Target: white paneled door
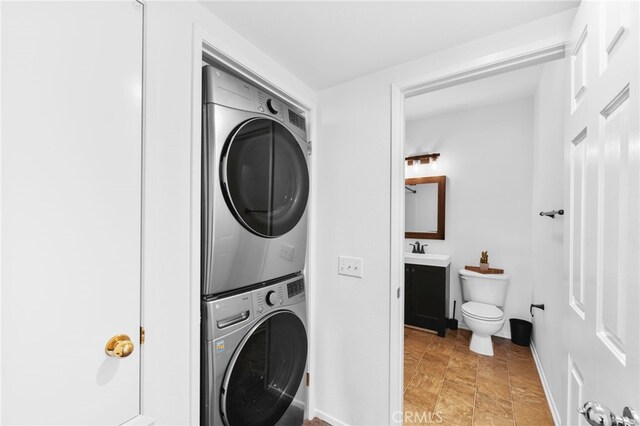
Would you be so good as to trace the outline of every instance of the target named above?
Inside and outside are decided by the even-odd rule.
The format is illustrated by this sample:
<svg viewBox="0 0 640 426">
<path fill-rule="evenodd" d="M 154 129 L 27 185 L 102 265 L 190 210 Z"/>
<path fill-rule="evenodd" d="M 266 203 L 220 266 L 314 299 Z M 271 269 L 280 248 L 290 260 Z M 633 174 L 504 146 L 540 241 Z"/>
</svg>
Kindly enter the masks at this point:
<svg viewBox="0 0 640 426">
<path fill-rule="evenodd" d="M 567 58 L 571 78 L 566 140 L 567 203 L 566 240 L 566 277 L 568 281 L 569 301 L 564 327 L 568 344 L 568 357 L 566 363 L 567 396 L 566 417 L 568 426 L 588 424 L 586 418 L 576 410 L 588 401 L 595 401 L 611 409 L 615 415 L 622 416 L 625 405 L 640 410 L 640 192 L 639 87 L 640 81 L 639 2 L 603 2 L 582 2 L 572 29 Z M 596 408 L 587 413 L 595 420 L 599 415 Z"/>
<path fill-rule="evenodd" d="M 39 2 L 1 2 L 2 49 L 1 246 L 2 277 L 1 424 L 121 424 L 139 414 L 140 370 L 140 302 L 142 95 L 143 6 L 135 1 Z M 106 342 L 114 335 L 129 335 L 134 351 L 127 357 L 108 356 L 105 351 Z M 132 347 L 121 341 L 114 351 L 125 356 Z"/>
</svg>

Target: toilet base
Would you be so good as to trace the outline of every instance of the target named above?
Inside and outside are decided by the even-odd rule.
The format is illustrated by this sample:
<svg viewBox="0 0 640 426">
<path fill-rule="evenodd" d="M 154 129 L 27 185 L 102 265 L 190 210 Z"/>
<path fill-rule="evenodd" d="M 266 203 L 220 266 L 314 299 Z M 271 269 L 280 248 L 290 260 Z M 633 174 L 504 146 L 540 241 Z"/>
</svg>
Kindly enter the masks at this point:
<svg viewBox="0 0 640 426">
<path fill-rule="evenodd" d="M 469 349 L 472 351 L 482 355 L 489 356 L 494 356 L 493 346 L 491 338 L 491 335 L 483 336 L 479 335 L 474 332 L 471 337 Z"/>
</svg>

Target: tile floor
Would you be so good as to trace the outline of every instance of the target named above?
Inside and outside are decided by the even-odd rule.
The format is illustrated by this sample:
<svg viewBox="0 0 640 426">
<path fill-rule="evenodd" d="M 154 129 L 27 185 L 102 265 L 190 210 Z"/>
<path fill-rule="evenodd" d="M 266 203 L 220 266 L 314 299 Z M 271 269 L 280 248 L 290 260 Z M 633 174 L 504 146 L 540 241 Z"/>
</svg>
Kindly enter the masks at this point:
<svg viewBox="0 0 640 426">
<path fill-rule="evenodd" d="M 405 424 L 484 425 L 498 426 L 505 425 L 530 425 L 541 426 L 554 424 L 530 349 L 513 344 L 507 339 L 493 337 L 495 356 L 491 357 L 476 354 L 468 348 L 471 333 L 467 330 L 448 330 L 445 339 L 425 331 L 405 327 L 404 403 L 405 413 Z"/>
</svg>

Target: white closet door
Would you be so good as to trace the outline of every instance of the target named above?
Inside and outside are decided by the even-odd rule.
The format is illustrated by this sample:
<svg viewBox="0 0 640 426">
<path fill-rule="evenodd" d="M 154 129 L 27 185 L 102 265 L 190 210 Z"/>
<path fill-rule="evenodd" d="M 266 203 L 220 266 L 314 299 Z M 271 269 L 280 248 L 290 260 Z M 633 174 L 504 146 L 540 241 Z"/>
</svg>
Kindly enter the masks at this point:
<svg viewBox="0 0 640 426">
<path fill-rule="evenodd" d="M 143 10 L 140 4 L 132 1 L 88 2 L 2 2 L 2 147 L 1 160 L 2 258 L 1 424 L 120 424 L 139 414 L 140 368 L 139 326 L 140 320 L 142 69 Z M 108 357 L 104 346 L 113 335 L 128 334 L 135 347 L 130 357 Z"/>
</svg>

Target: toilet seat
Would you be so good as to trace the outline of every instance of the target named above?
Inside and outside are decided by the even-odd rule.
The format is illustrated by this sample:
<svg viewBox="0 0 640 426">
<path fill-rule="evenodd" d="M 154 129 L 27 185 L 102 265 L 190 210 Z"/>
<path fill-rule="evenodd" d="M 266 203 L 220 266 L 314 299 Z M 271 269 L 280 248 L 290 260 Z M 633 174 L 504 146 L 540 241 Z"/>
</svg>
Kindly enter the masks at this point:
<svg viewBox="0 0 640 426">
<path fill-rule="evenodd" d="M 475 319 L 483 321 L 489 321 L 496 322 L 504 320 L 504 314 L 497 306 L 476 302 L 466 302 L 461 306 L 461 310 L 462 314 Z"/>
</svg>

